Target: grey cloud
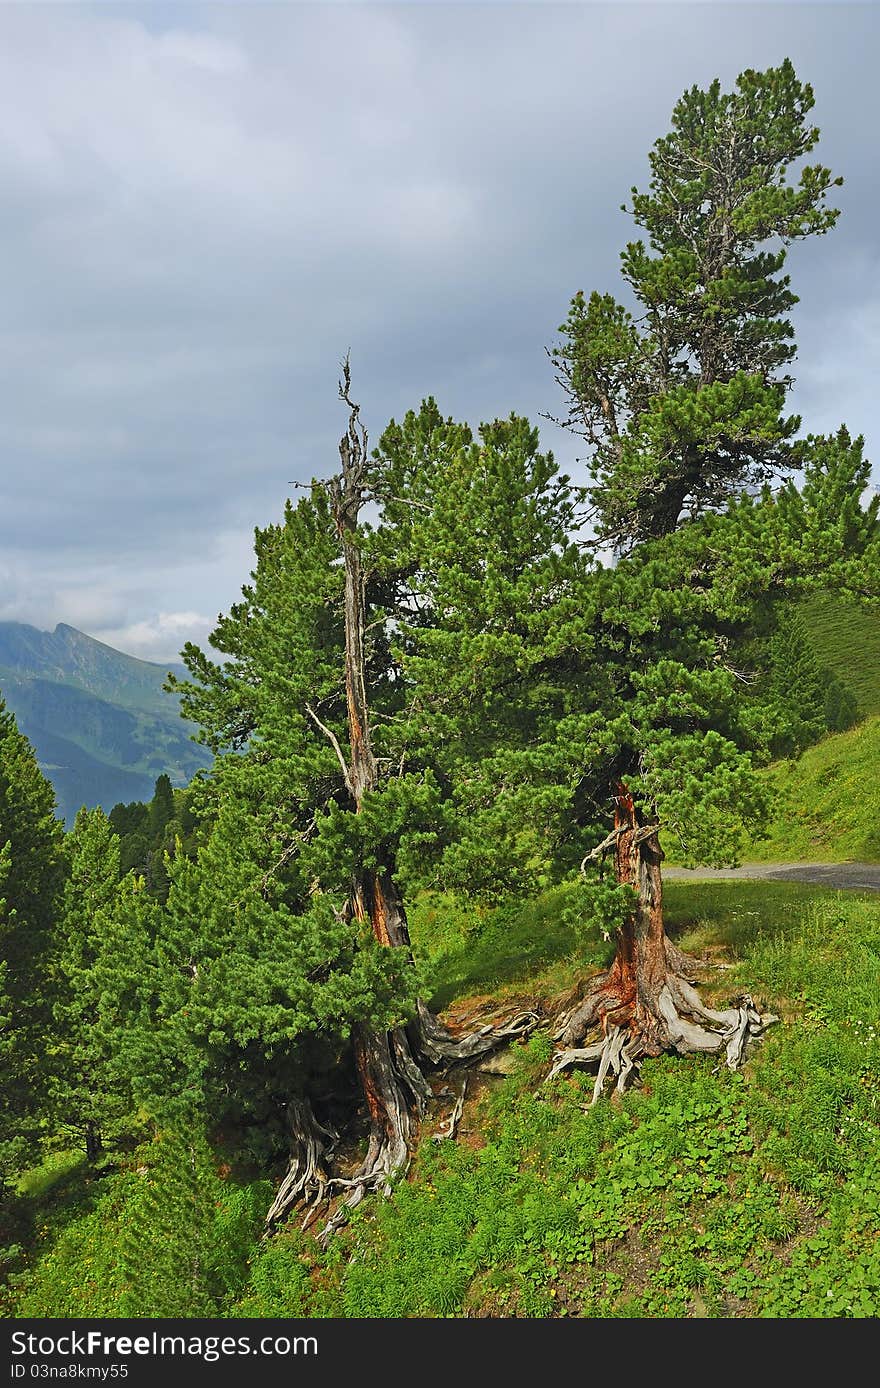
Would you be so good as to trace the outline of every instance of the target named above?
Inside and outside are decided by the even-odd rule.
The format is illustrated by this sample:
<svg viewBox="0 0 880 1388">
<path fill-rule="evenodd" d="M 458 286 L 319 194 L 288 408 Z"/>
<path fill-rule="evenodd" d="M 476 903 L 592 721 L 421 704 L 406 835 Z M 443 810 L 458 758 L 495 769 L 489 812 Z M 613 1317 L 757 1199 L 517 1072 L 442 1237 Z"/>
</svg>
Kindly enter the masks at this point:
<svg viewBox="0 0 880 1388">
<path fill-rule="evenodd" d="M 279 516 L 289 481 L 332 470 L 342 420 L 334 388 L 340 356 L 350 347 L 357 389 L 372 433 L 430 392 L 446 411 L 475 421 L 517 409 L 533 416 L 559 406 L 545 352 L 576 288 L 621 290 L 616 255 L 634 229 L 618 206 L 646 176 L 648 151 L 683 87 L 791 58 L 816 89 L 821 159 L 846 175 L 839 228 L 791 255 L 801 356 L 795 402 L 808 428 L 832 428 L 844 418 L 875 445 L 880 430 L 871 362 L 877 347 L 878 289 L 872 98 L 879 19 L 871 7 L 836 5 L 431 5 L 0 8 L 0 207 L 5 233 L 0 344 L 1 543 L 8 575 L 5 605 L 47 625 L 77 609 L 94 633 L 122 633 L 167 658 L 182 640 L 175 614 L 212 615 L 233 600 L 247 575 L 249 534 Z M 545 440 L 567 465 L 575 455 L 572 440 L 545 424 Z"/>
</svg>

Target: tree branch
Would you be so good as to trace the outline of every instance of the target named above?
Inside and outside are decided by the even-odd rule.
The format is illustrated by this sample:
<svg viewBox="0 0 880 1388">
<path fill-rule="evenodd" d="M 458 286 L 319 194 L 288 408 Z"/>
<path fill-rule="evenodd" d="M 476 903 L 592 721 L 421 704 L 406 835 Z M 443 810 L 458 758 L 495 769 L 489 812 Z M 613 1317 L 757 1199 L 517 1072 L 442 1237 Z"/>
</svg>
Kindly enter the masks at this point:
<svg viewBox="0 0 880 1388">
<path fill-rule="evenodd" d="M 628 826 L 623 826 L 613 829 L 602 842 L 584 856 L 580 866 L 580 871 L 585 874 L 586 866 L 588 862 L 597 860 L 612 847 L 614 846 L 621 835 L 628 832 L 633 834 L 632 842 L 634 846 L 646 841 L 658 832 L 661 827 L 660 821 L 655 823 L 641 826 L 634 831 Z"/>
<path fill-rule="evenodd" d="M 332 730 L 323 723 L 310 705 L 306 702 L 305 707 L 308 714 L 322 733 L 323 732 L 330 742 L 337 756 L 342 772 L 347 790 L 354 797 L 354 791 L 352 786 L 348 767 L 343 755 L 339 742 Z"/>
</svg>

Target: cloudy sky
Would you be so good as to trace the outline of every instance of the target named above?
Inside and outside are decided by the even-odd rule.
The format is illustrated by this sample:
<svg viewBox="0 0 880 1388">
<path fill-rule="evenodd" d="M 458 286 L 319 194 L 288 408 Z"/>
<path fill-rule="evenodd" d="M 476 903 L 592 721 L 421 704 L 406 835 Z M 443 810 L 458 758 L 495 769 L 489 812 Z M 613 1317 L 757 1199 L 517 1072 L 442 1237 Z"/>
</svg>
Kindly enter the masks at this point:
<svg viewBox="0 0 880 1388">
<path fill-rule="evenodd" d="M 343 416 L 335 391 L 340 358 L 350 348 L 355 390 L 372 436 L 430 392 L 446 413 L 472 421 L 560 407 L 545 351 L 576 289 L 620 291 L 616 258 L 633 225 L 619 209 L 633 183 L 645 185 L 648 152 L 684 88 L 792 58 L 799 76 L 813 83 L 822 141 L 815 155 L 845 177 L 837 229 L 791 252 L 799 342 L 796 405 L 811 433 L 848 423 L 880 464 L 880 406 L 876 386 L 880 322 L 876 109 L 880 9 L 870 4 L 438 4 L 0 4 L 0 617 L 49 628 L 63 620 L 136 655 L 170 660 L 186 638 L 201 640 L 248 578 L 253 528 L 278 519 L 292 481 L 333 471 Z M 569 438 L 547 423 L 543 441 L 569 466 L 578 452 Z"/>
</svg>

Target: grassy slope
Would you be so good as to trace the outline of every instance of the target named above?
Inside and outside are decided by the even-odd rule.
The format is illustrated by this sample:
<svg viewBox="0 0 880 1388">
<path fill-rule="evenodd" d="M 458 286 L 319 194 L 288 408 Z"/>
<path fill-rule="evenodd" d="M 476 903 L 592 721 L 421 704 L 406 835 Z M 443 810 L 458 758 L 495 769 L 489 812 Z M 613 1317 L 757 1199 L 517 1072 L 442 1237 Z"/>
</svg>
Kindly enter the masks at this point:
<svg viewBox="0 0 880 1388">
<path fill-rule="evenodd" d="M 518 1049 L 516 1072 L 504 1081 L 474 1075 L 457 1142 L 434 1143 L 427 1132 L 408 1180 L 387 1203 L 370 1198 L 324 1254 L 292 1223 L 268 1244 L 258 1244 L 253 1221 L 234 1216 L 249 1238 L 230 1241 L 231 1210 L 266 1199 L 264 1187 L 239 1188 L 205 1203 L 217 1226 L 208 1243 L 225 1247 L 223 1287 L 205 1313 L 237 1317 L 334 1316 L 821 1317 L 880 1315 L 880 1128 L 880 998 L 875 985 L 880 952 L 880 902 L 786 883 L 669 884 L 669 927 L 685 945 L 733 966 L 710 974 L 703 994 L 720 1000 L 743 987 L 769 1001 L 785 1017 L 741 1075 L 702 1059 L 646 1061 L 641 1091 L 589 1108 L 592 1077 L 575 1075 L 544 1084 L 552 1041 L 546 1031 Z M 477 918 L 439 897 L 415 914 L 414 931 L 444 998 L 461 1014 L 485 998 L 486 989 L 534 1000 L 571 984 L 585 966 L 572 954 L 573 938 L 559 922 L 559 889 L 517 909 Z M 68 1190 L 61 1214 L 30 1178 L 37 1255 L 16 1287 L 10 1315 L 113 1316 L 124 1312 L 124 1288 L 146 1224 L 137 1202 L 144 1181 L 127 1174 L 106 1178 L 107 1194 L 77 1207 Z M 184 1258 L 179 1211 L 157 1233 Z M 193 1314 L 172 1299 L 183 1293 L 170 1284 L 166 1314 Z M 153 1228 L 147 1265 L 166 1256 Z M 448 1112 L 444 1104 L 428 1122 L 431 1128 Z"/>
<path fill-rule="evenodd" d="M 752 844 L 744 855 L 748 861 L 880 861 L 880 668 L 880 612 L 865 611 L 857 604 L 826 593 L 805 600 L 801 607 L 818 661 L 851 685 L 855 691 L 864 723 L 847 733 L 827 737 L 797 760 L 777 763 L 769 773 L 780 794 L 777 812 L 769 827 L 768 839 Z"/>
<path fill-rule="evenodd" d="M 264 1250 L 236 1307 L 238 1315 L 639 1317 L 876 1317 L 880 1310 L 880 1250 L 877 1245 L 880 1093 L 880 1005 L 875 984 L 880 940 L 880 903 L 779 884 L 670 885 L 669 922 L 689 948 L 726 952 L 737 967 L 703 991 L 717 998 L 744 986 L 773 1000 L 785 1017 L 744 1074 L 733 1074 L 702 1059 L 650 1061 L 643 1068 L 644 1088 L 621 1102 L 589 1107 L 592 1077 L 576 1075 L 544 1085 L 551 1041 L 545 1033 L 519 1049 L 518 1072 L 468 1105 L 457 1144 L 424 1142 L 412 1177 L 387 1204 L 365 1207 L 327 1255 L 318 1259 L 302 1234 L 288 1232 Z M 528 907 L 497 940 L 496 978 L 510 980 L 513 962 L 502 946 L 527 938 Z M 493 921 L 487 922 L 474 941 L 475 976 L 459 986 L 486 983 Z M 575 960 L 544 961 L 555 982 L 578 973 Z M 542 975 L 527 971 L 529 993 L 541 989 Z"/>
<path fill-rule="evenodd" d="M 830 736 L 806 751 L 799 760 L 775 764 L 769 773 L 779 796 L 777 813 L 768 828 L 768 838 L 750 846 L 745 855 L 748 861 L 840 861 L 848 859 L 880 862 L 880 718 L 876 715 L 848 732 Z"/>
<path fill-rule="evenodd" d="M 849 683 L 856 693 L 862 715 L 880 714 L 880 612 L 863 610 L 856 602 L 842 599 L 831 594 L 819 594 L 803 602 L 802 610 L 819 664 L 829 668 L 842 679 Z"/>
<path fill-rule="evenodd" d="M 621 1103 L 588 1108 L 592 1079 L 575 1075 L 544 1087 L 550 1041 L 543 1033 L 518 1050 L 518 1072 L 502 1082 L 474 1077 L 457 1143 L 423 1142 L 408 1181 L 387 1204 L 369 1200 L 324 1256 L 292 1226 L 267 1245 L 229 1239 L 230 1214 L 243 1202 L 264 1207 L 263 1182 L 219 1197 L 215 1244 L 226 1248 L 225 1293 L 204 1313 L 237 1316 L 561 1315 L 595 1317 L 877 1317 L 880 1313 L 880 1129 L 880 1003 L 875 986 L 880 955 L 880 902 L 783 882 L 672 883 L 666 886 L 667 923 L 687 949 L 733 963 L 702 991 L 720 1002 L 741 986 L 770 1001 L 785 1017 L 741 1077 L 697 1059 L 646 1062 L 644 1088 Z M 517 908 L 483 914 L 442 897 L 422 901 L 411 919 L 416 950 L 429 963 L 436 1004 L 462 1016 L 485 1005 L 553 997 L 608 957 L 609 947 L 597 938 L 579 959 L 561 915 L 564 887 Z M 26 1181 L 32 1256 L 5 1309 L 11 1315 L 98 1316 L 124 1314 L 120 1214 L 140 1228 L 137 1204 L 126 1197 L 127 1174 L 106 1179 L 103 1198 L 80 1166 L 66 1168 L 54 1190 L 39 1172 Z M 880 858 L 879 717 L 771 771 L 788 810 L 749 858 Z M 808 617 L 820 660 L 851 680 L 866 712 L 880 712 L 880 631 L 834 601 L 814 601 Z M 164 1314 L 191 1314 L 183 1304 Z"/>
</svg>

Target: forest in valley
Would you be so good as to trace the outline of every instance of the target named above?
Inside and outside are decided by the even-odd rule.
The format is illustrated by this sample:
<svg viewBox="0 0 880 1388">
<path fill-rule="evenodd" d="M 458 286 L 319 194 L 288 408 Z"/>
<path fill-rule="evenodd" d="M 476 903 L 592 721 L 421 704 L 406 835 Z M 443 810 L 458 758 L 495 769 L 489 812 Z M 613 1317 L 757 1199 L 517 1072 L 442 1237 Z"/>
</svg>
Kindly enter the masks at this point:
<svg viewBox="0 0 880 1388">
<path fill-rule="evenodd" d="M 627 199 L 634 237 L 620 252 L 621 293 L 575 291 L 549 349 L 547 402 L 587 465 L 582 484 L 560 470 L 535 421 L 508 413 L 471 428 L 431 398 L 380 428 L 348 357 L 340 364 L 338 455 L 255 535 L 253 569 L 205 648 L 184 647 L 188 678 L 168 678 L 213 762 L 182 791 L 160 776 L 151 802 L 80 811 L 66 832 L 28 741 L 0 708 L 0 1306 L 7 1317 L 859 1317 L 880 1315 L 880 997 L 880 900 L 785 881 L 666 881 L 663 862 L 719 868 L 759 856 L 880 859 L 876 809 L 880 499 L 864 500 L 872 473 L 855 420 L 819 436 L 789 408 L 795 345 L 787 250 L 832 257 L 837 174 L 810 158 L 819 140 L 812 89 L 788 63 L 684 92 L 650 154 L 650 182 Z M 858 632 L 859 658 L 834 643 L 845 622 Z"/>
</svg>

